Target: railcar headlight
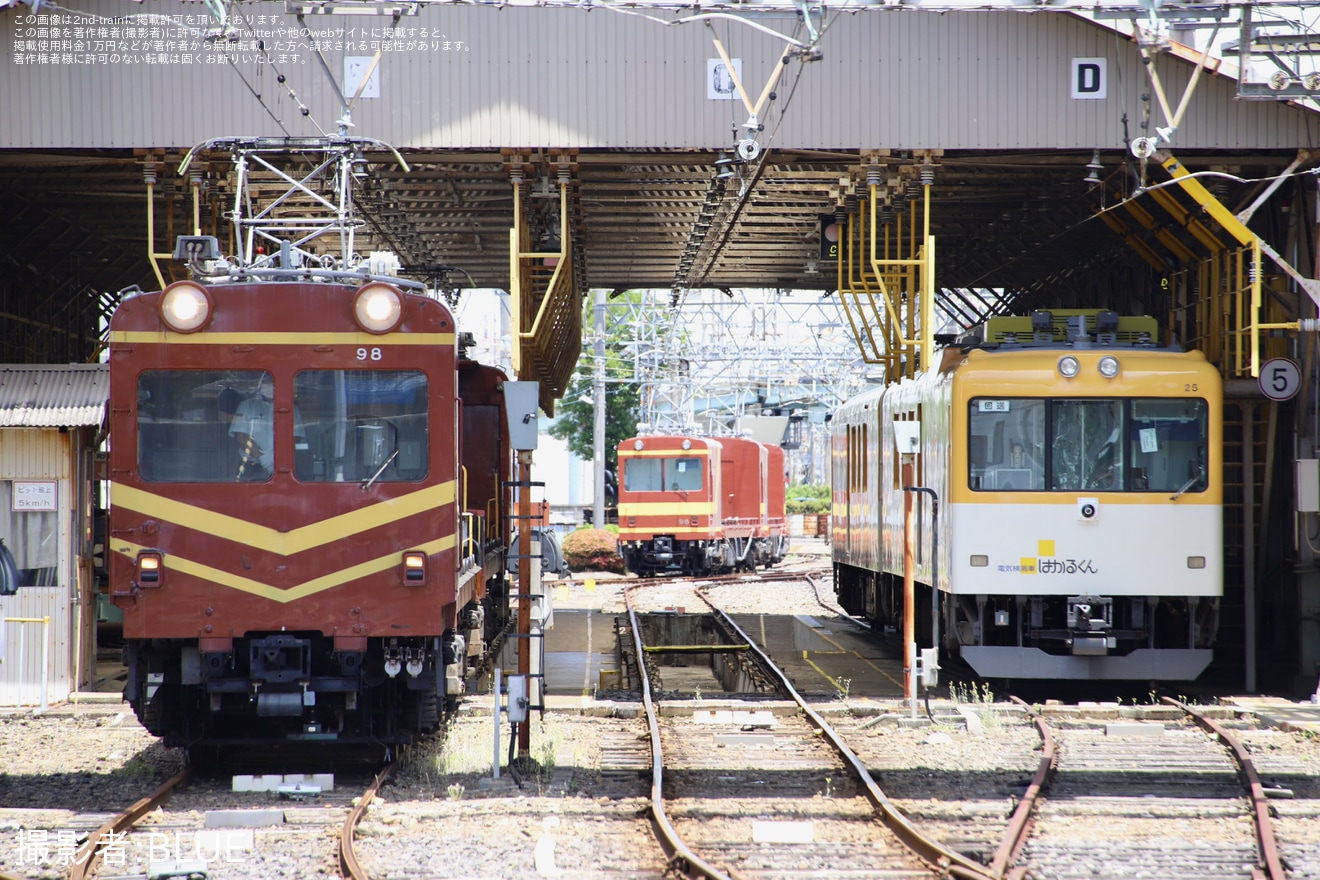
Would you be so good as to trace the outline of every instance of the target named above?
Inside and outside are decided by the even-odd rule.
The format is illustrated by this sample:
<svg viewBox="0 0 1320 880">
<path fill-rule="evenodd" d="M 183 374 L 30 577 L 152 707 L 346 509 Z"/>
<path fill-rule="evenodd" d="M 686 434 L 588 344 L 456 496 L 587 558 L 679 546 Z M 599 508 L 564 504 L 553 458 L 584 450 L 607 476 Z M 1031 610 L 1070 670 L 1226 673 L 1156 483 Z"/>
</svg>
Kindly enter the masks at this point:
<svg viewBox="0 0 1320 880">
<path fill-rule="evenodd" d="M 137 558 L 137 581 L 141 585 L 159 586 L 161 579 L 163 567 L 163 561 L 160 552 L 147 551 L 139 554 Z"/>
<path fill-rule="evenodd" d="M 687 450 L 691 449 L 691 443 L 690 439 L 685 438 L 682 442 L 682 449 Z"/>
<path fill-rule="evenodd" d="M 357 323 L 366 331 L 378 334 L 389 332 L 397 328 L 402 318 L 403 298 L 401 291 L 391 285 L 377 282 L 364 285 L 357 293 L 354 303 L 354 313 Z"/>
<path fill-rule="evenodd" d="M 411 585 L 420 585 L 426 582 L 426 555 L 418 551 L 404 552 L 403 560 L 404 582 Z"/>
<path fill-rule="evenodd" d="M 1058 362 L 1058 369 L 1061 375 L 1067 378 L 1072 378 L 1079 374 L 1080 369 L 1080 365 L 1078 361 L 1075 357 L 1069 355 L 1061 358 Z"/>
<path fill-rule="evenodd" d="M 1118 375 L 1120 368 L 1118 360 L 1112 356 L 1106 355 L 1099 360 L 1098 365 L 1099 371 L 1103 377 L 1111 379 Z"/>
<path fill-rule="evenodd" d="M 644 448 L 644 444 L 642 440 L 638 439 L 634 441 L 633 446 L 635 450 L 639 451 Z"/>
<path fill-rule="evenodd" d="M 160 314 L 163 321 L 171 330 L 181 333 L 190 333 L 201 329 L 209 320 L 212 311 L 210 295 L 201 285 L 190 281 L 180 281 L 169 286 L 164 290 L 160 299 Z"/>
<path fill-rule="evenodd" d="M 1189 556 L 1187 559 L 1187 567 L 1190 569 L 1202 569 L 1206 568 L 1206 558 L 1203 556 Z"/>
</svg>

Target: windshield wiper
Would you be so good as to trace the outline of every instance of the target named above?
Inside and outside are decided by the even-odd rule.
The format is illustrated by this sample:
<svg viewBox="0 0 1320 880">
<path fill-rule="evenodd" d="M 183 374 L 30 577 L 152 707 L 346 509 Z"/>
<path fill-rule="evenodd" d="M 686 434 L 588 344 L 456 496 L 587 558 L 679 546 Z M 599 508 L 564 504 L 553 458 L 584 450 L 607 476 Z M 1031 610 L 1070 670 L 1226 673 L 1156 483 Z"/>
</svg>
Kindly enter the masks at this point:
<svg viewBox="0 0 1320 880">
<path fill-rule="evenodd" d="M 1170 501 L 1176 501 L 1179 497 L 1190 489 L 1194 485 L 1204 478 L 1203 468 L 1201 471 L 1190 478 L 1174 495 L 1170 496 Z"/>
<path fill-rule="evenodd" d="M 390 464 L 399 453 L 397 447 L 372 476 L 363 482 L 360 487 L 363 491 L 367 490 L 377 479 Z"/>
</svg>

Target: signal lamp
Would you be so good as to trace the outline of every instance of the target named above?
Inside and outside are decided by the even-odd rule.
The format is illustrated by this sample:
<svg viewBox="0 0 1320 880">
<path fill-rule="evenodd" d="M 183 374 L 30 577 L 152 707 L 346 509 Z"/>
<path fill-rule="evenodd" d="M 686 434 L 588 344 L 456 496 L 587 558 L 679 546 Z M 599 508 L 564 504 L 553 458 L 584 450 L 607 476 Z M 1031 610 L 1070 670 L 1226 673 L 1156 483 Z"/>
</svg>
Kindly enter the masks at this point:
<svg viewBox="0 0 1320 880">
<path fill-rule="evenodd" d="M 1067 378 L 1072 378 L 1078 375 L 1081 366 L 1075 357 L 1069 355 L 1061 358 L 1058 362 L 1058 369 L 1061 375 Z"/>
<path fill-rule="evenodd" d="M 162 293 L 159 306 L 161 318 L 170 330 L 181 333 L 195 332 L 205 326 L 211 316 L 212 304 L 208 293 L 201 285 L 190 281 L 181 281 L 168 286 Z"/>
<path fill-rule="evenodd" d="M 366 284 L 358 292 L 354 301 L 354 316 L 360 327 L 368 332 L 375 334 L 387 333 L 397 328 L 402 319 L 403 295 L 395 286 L 379 282 Z"/>
<path fill-rule="evenodd" d="M 143 585 L 149 584 L 155 586 L 159 586 L 163 567 L 162 555 L 158 552 L 150 551 L 140 553 L 137 559 L 137 581 Z"/>
<path fill-rule="evenodd" d="M 403 560 L 404 578 L 405 583 L 416 585 L 424 584 L 426 580 L 426 557 L 424 553 L 417 551 L 404 552 Z"/>
<path fill-rule="evenodd" d="M 1099 360 L 1098 367 L 1099 371 L 1103 377 L 1111 379 L 1118 375 L 1120 368 L 1118 360 L 1115 357 L 1106 355 Z"/>
</svg>

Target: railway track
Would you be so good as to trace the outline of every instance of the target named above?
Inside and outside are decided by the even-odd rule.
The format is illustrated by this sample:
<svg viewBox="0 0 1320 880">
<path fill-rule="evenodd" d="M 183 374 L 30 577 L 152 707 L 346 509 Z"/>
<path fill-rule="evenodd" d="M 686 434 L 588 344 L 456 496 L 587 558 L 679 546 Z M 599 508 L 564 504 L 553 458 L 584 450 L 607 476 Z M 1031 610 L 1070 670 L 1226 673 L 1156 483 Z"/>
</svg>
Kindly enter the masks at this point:
<svg viewBox="0 0 1320 880">
<path fill-rule="evenodd" d="M 1162 877 L 1171 880 L 1217 878 L 1285 879 L 1267 797 L 1248 751 L 1225 726 L 1189 706 L 1167 698 L 1163 701 L 1181 714 L 1165 722 L 1091 724 L 1052 729 L 1040 715 L 1024 705 L 1041 730 L 1043 747 L 1040 765 L 994 861 L 993 870 L 1011 877 L 1029 876 L 1041 880 L 1079 876 L 1102 878 Z"/>
<path fill-rule="evenodd" d="M 724 614 L 721 622 L 739 635 L 802 715 L 694 714 L 690 720 L 659 719 L 643 663 L 641 687 L 652 741 L 652 819 L 672 869 L 691 877 L 732 878 L 800 876 L 843 878 L 883 875 L 896 878 L 950 876 L 975 880 L 990 880 L 980 865 L 925 836 L 896 810 L 852 751 L 759 648 Z M 645 655 L 640 626 L 629 596 L 628 614 L 637 656 Z"/>
<path fill-rule="evenodd" d="M 85 880 L 108 875 L 122 875 L 125 870 L 144 871 L 147 877 L 206 877 L 210 880 L 245 880 L 252 877 L 313 876 L 333 874 L 332 864 L 345 880 L 370 880 L 353 851 L 354 830 L 393 769 L 392 763 L 375 775 L 365 789 L 339 786 L 325 793 L 293 792 L 292 796 L 268 794 L 272 801 L 253 807 L 254 794 L 233 792 L 228 780 L 202 779 L 186 769 L 108 820 L 82 840 L 68 880 Z M 333 858 L 328 851 L 316 855 L 326 835 L 336 828 Z M 260 833 L 261 846 L 253 844 Z"/>
<path fill-rule="evenodd" d="M 440 876 L 430 865 L 464 866 L 459 875 L 488 877 L 567 876 L 770 878 L 945 877 L 1010 880 L 1092 877 L 1320 878 L 1320 764 L 1309 740 L 1277 730 L 1256 730 L 1246 712 L 1235 718 L 1221 708 L 1205 733 L 1182 705 L 1124 707 L 1122 714 L 1144 723 L 1129 731 L 1130 749 L 1106 752 L 1123 738 L 1077 707 L 1032 707 L 1002 702 L 960 707 L 948 700 L 935 701 L 934 725 L 907 716 L 907 707 L 817 693 L 798 685 L 775 694 L 731 694 L 729 699 L 658 701 L 650 687 L 643 693 L 648 717 L 582 718 L 542 776 L 515 787 L 479 789 L 476 778 L 450 776 L 413 756 L 385 805 L 364 823 L 358 857 L 373 877 Z M 337 836 L 361 818 L 372 795 L 349 797 L 381 779 L 343 780 L 334 795 L 280 805 L 284 816 L 278 827 L 255 829 L 256 843 L 237 864 L 208 864 L 209 880 L 261 877 L 366 876 Z M 79 877 L 141 876 L 145 834 L 192 840 L 212 808 L 247 809 L 276 797 L 231 793 L 227 784 L 181 779 L 165 806 L 137 805 L 139 824 L 116 824 L 90 812 L 61 821 L 82 836 L 96 824 L 118 834 L 129 864 L 101 864 Z M 745 609 L 756 591 L 723 588 L 706 597 Z M 646 658 L 645 633 L 630 607 L 628 631 L 635 655 Z M 1238 750 L 1219 743 L 1233 736 L 1258 770 L 1255 781 L 1232 760 Z M 1160 768 L 1192 794 L 1139 786 L 1156 778 Z M 489 722 L 479 722 L 477 753 L 489 774 Z M 1279 812 L 1272 835 L 1257 843 L 1255 817 Z M 648 598 L 654 608 L 679 600 L 694 612 L 700 603 L 689 593 Z M 730 637 L 752 646 L 762 630 L 744 626 Z M 1260 852 L 1276 839 L 1279 875 Z M 130 778 L 111 803 L 137 796 Z M 1157 754 L 1155 770 L 1136 763 Z M 780 616 L 808 613 L 802 604 Z M 1083 744 L 1099 756 L 1083 760 Z M 1276 799 L 1251 801 L 1251 792 Z"/>
<path fill-rule="evenodd" d="M 926 837 L 971 860 L 986 876 L 1040 880 L 1081 876 L 1103 878 L 1261 878 L 1284 880 L 1286 873 L 1265 789 L 1248 749 L 1227 726 L 1192 707 L 1166 698 L 1163 703 L 1178 713 L 1165 722 L 1074 723 L 1056 729 L 1019 700 L 1019 706 L 1039 727 L 1036 743 L 1011 711 L 964 712 L 966 725 L 994 724 L 994 747 L 978 758 L 985 763 L 973 772 L 963 754 L 956 796 L 931 798 L 921 782 L 934 772 L 912 771 L 912 756 L 866 747 L 865 724 L 853 724 L 846 737 L 871 767 L 878 767 L 891 796 Z M 1320 848 L 1303 840 L 1316 824 L 1304 809 L 1286 849 L 1299 866 L 1314 864 Z"/>
</svg>

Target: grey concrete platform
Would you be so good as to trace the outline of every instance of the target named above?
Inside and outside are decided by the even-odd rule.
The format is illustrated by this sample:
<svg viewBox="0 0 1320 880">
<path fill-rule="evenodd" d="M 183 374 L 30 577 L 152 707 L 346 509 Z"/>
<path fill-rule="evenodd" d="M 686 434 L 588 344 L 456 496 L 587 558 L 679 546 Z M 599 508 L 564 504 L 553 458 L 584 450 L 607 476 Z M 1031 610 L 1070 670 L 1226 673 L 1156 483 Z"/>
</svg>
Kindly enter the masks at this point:
<svg viewBox="0 0 1320 880">
<path fill-rule="evenodd" d="M 1320 703 L 1309 701 L 1297 702 L 1275 697 L 1256 697 L 1226 697 L 1221 700 L 1224 705 L 1230 705 L 1255 714 L 1272 727 L 1293 731 L 1307 731 L 1320 734 Z"/>
</svg>

